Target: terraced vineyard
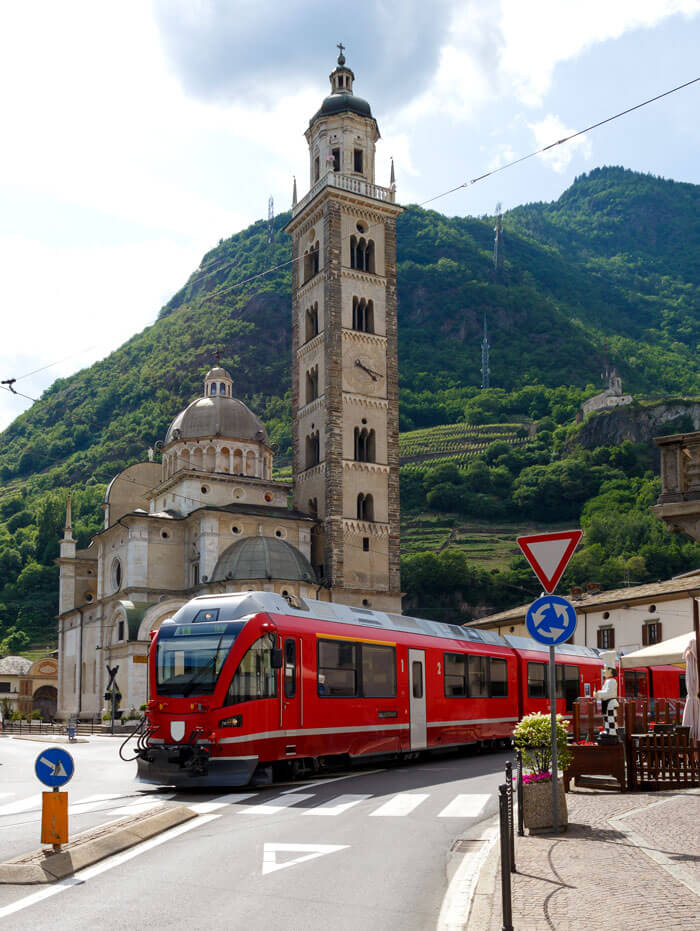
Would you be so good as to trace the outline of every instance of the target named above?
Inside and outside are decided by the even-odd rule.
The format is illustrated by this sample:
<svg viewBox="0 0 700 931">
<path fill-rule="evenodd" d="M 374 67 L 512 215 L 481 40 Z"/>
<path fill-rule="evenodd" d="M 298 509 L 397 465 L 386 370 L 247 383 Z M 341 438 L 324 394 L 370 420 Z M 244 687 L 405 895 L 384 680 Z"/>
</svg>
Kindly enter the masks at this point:
<svg viewBox="0 0 700 931">
<path fill-rule="evenodd" d="M 520 423 L 494 424 L 475 426 L 464 423 L 436 426 L 412 431 L 401 434 L 399 438 L 400 459 L 402 471 L 422 473 L 429 468 L 442 462 L 453 462 L 459 466 L 463 465 L 480 454 L 493 442 L 500 441 L 513 445 L 520 445 L 526 441 L 528 434 L 528 424 Z"/>
</svg>

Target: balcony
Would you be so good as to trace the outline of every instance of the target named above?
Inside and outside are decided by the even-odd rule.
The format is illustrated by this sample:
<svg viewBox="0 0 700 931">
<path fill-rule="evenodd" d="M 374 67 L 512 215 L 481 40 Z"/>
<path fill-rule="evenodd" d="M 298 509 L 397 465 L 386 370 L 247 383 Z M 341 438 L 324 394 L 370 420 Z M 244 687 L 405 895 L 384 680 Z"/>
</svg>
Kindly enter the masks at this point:
<svg viewBox="0 0 700 931">
<path fill-rule="evenodd" d="M 672 531 L 683 533 L 700 542 L 700 432 L 654 438 L 661 454 L 661 475 L 662 489 L 656 506 L 651 509 L 655 515 L 664 521 Z"/>
<path fill-rule="evenodd" d="M 333 187 L 385 202 L 395 203 L 395 190 L 370 183 L 361 177 L 330 171 L 312 186 L 309 191 L 293 208 L 293 217 L 297 216 L 325 187 Z"/>
</svg>

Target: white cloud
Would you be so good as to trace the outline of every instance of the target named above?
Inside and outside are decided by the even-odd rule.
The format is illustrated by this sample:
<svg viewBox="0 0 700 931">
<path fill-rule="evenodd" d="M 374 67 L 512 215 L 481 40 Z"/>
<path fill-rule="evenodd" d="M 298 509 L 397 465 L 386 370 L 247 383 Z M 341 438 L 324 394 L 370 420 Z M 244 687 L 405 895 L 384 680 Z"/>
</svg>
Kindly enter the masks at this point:
<svg viewBox="0 0 700 931">
<path fill-rule="evenodd" d="M 557 145 L 548 151 L 539 156 L 550 163 L 555 172 L 563 173 L 577 154 L 581 155 L 585 160 L 590 160 L 592 153 L 592 146 L 590 137 L 583 135 L 561 145 Z M 528 125 L 534 135 L 537 148 L 545 147 L 557 142 L 574 133 L 575 129 L 568 128 L 557 116 L 550 114 L 543 119 Z"/>
<path fill-rule="evenodd" d="M 0 253 L 3 257 L 3 304 L 11 311 L 3 315 L 3 339 L 0 345 L 0 370 L 3 378 L 17 377 L 16 390 L 35 398 L 57 377 L 71 373 L 103 357 L 153 321 L 161 307 L 184 282 L 204 251 L 203 245 L 177 246 L 165 239 L 135 242 L 116 247 L 58 248 L 24 237 L 0 236 Z M 31 403 L 2 390 L 0 394 L 0 430 Z M 27 378 L 21 376 L 59 360 L 59 364 Z"/>
</svg>

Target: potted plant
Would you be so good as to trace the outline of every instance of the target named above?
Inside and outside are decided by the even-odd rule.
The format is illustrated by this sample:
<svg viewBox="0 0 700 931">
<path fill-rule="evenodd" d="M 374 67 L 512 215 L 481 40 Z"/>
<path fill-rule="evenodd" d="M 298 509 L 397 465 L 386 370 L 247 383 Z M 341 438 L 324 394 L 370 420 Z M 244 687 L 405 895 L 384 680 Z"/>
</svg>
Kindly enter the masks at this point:
<svg viewBox="0 0 700 931">
<path fill-rule="evenodd" d="M 523 718 L 514 730 L 514 742 L 516 747 L 522 751 L 523 767 L 523 823 L 531 832 L 551 828 L 553 824 L 552 797 L 551 716 L 541 713 L 533 713 Z M 571 759 L 571 753 L 568 747 L 566 723 L 561 715 L 557 715 L 557 769 L 565 770 Z M 561 827 L 569 823 L 563 783 L 557 774 L 558 823 Z"/>
</svg>

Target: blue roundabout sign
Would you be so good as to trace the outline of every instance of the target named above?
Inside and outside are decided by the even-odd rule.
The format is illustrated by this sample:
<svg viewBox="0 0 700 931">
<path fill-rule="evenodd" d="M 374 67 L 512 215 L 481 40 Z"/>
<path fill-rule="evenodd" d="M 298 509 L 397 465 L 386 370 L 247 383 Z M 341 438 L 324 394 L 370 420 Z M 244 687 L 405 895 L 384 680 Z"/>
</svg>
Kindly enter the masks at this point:
<svg viewBox="0 0 700 931">
<path fill-rule="evenodd" d="M 567 640 L 574 632 L 577 622 L 576 612 L 572 604 L 566 599 L 560 596 L 550 594 L 541 597 L 531 604 L 526 614 L 526 626 L 531 637 L 538 642 L 551 647 Z"/>
<path fill-rule="evenodd" d="M 58 788 L 66 784 L 73 776 L 75 767 L 73 757 L 64 749 L 57 747 L 50 747 L 41 752 L 35 762 L 35 772 L 38 779 L 47 786 L 53 788 Z"/>
</svg>

